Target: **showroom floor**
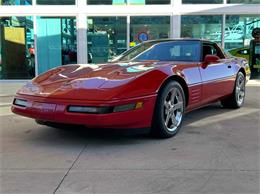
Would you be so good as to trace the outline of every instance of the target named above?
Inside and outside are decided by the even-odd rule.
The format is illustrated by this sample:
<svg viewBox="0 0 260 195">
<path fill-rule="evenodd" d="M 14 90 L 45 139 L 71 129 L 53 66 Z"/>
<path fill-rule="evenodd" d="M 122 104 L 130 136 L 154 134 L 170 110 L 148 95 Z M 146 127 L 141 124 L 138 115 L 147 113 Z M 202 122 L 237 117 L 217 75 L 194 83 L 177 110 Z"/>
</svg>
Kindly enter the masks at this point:
<svg viewBox="0 0 260 195">
<path fill-rule="evenodd" d="M 247 97 L 244 107 L 238 110 L 223 109 L 217 104 L 206 107 L 188 114 L 184 122 L 182 130 L 176 137 L 169 139 L 155 139 L 145 135 L 125 133 L 110 131 L 78 129 L 60 130 L 38 125 L 32 120 L 11 114 L 9 106 L 0 107 L 0 193 L 260 193 L 260 84 L 250 84 L 247 88 Z"/>
</svg>

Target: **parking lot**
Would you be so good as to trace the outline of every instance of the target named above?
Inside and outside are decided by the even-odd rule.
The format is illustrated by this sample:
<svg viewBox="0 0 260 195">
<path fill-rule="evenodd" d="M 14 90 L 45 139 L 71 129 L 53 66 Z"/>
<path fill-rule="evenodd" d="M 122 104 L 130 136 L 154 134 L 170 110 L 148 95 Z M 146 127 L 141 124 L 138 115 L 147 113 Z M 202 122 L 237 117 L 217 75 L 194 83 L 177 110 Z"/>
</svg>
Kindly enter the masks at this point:
<svg viewBox="0 0 260 195">
<path fill-rule="evenodd" d="M 156 139 L 144 134 L 136 134 L 129 132 L 72 128 L 68 130 L 60 130 L 38 125 L 33 120 L 11 114 L 9 105 L 1 107 L 0 116 L 1 124 L 0 129 L 0 193 L 260 193 L 260 84 L 249 84 L 247 88 L 247 95 L 244 107 L 238 110 L 224 109 L 217 104 L 212 105 L 187 114 L 181 131 L 176 137 L 168 139 Z"/>
</svg>

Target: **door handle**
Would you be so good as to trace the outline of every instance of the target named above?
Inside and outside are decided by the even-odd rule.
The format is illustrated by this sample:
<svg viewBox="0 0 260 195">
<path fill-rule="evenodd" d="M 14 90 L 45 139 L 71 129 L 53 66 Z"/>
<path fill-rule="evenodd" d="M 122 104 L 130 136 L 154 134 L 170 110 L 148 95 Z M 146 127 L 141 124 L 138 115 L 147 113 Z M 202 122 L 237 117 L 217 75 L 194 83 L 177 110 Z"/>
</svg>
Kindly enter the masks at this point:
<svg viewBox="0 0 260 195">
<path fill-rule="evenodd" d="M 230 68 L 233 66 L 229 65 L 226 67 Z"/>
</svg>

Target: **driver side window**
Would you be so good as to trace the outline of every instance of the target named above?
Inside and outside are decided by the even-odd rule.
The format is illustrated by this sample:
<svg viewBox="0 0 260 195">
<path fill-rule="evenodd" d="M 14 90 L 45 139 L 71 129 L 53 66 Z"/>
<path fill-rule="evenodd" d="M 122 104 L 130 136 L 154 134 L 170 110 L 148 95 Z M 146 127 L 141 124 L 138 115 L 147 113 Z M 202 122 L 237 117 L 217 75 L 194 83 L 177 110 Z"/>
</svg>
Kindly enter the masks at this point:
<svg viewBox="0 0 260 195">
<path fill-rule="evenodd" d="M 205 59 L 206 55 L 216 55 L 217 57 L 217 51 L 215 47 L 211 44 L 203 44 L 203 62 Z"/>
<path fill-rule="evenodd" d="M 225 58 L 222 53 L 221 51 L 216 44 L 204 43 L 203 44 L 203 59 L 202 59 L 204 62 L 206 55 L 213 55 L 217 56 L 221 59 Z"/>
</svg>

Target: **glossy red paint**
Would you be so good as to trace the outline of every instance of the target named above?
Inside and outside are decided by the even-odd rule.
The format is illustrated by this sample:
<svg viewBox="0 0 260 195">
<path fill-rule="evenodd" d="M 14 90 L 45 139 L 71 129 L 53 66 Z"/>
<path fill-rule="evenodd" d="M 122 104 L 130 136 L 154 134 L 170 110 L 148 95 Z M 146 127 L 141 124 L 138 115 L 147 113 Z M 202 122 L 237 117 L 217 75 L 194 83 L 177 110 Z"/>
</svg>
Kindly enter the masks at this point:
<svg viewBox="0 0 260 195">
<path fill-rule="evenodd" d="M 202 63 L 202 67 L 203 69 L 208 68 L 206 67 L 212 63 L 216 63 L 221 59 L 217 56 L 213 55 L 206 55 L 204 62 Z"/>
<path fill-rule="evenodd" d="M 192 62 L 154 61 L 112 63 L 100 65 L 69 65 L 56 68 L 38 76 L 18 91 L 15 98 L 27 100 L 27 106 L 23 107 L 15 105 L 12 106 L 12 111 L 17 114 L 40 120 L 60 123 L 81 124 L 90 127 L 119 128 L 142 128 L 151 126 L 157 95 L 160 89 L 168 79 L 176 79 L 180 81 L 186 93 L 187 98 L 186 113 L 204 105 L 221 99 L 231 94 L 233 90 L 236 76 L 239 70 L 245 71 L 246 62 L 243 59 L 226 57 L 215 62 L 208 64 L 206 68 L 203 66 L 204 62 L 191 63 Z M 71 113 L 67 111 L 67 107 L 71 105 L 102 107 L 100 106 L 114 106 L 123 105 L 137 102 L 143 102 L 143 107 L 136 110 L 103 114 L 93 114 Z M 246 75 L 248 80 L 250 75 Z"/>
<path fill-rule="evenodd" d="M 12 107 L 12 111 L 17 114 L 36 119 L 53 122 L 72 124 L 80 124 L 85 125 L 88 127 L 119 128 L 142 128 L 149 127 L 150 123 L 152 119 L 152 115 L 156 98 L 156 95 L 145 96 L 143 97 L 120 100 L 106 101 L 92 101 L 78 100 L 56 99 L 40 97 L 21 95 L 23 96 L 17 96 L 21 99 L 25 99 L 29 102 L 27 107 L 22 107 L 14 105 Z M 132 111 L 121 112 L 106 114 L 95 114 L 75 113 L 71 113 L 66 110 L 69 105 L 90 106 L 108 106 L 123 105 L 138 101 L 143 101 L 143 108 Z"/>
</svg>

